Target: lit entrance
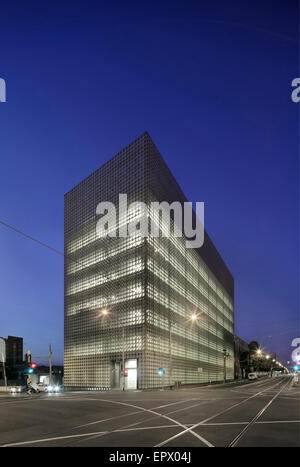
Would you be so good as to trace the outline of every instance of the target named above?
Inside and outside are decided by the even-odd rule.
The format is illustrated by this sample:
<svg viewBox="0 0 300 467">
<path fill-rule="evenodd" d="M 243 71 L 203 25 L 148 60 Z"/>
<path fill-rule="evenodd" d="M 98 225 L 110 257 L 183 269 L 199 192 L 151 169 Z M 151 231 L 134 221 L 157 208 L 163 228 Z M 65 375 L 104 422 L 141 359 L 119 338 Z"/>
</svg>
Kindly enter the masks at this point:
<svg viewBox="0 0 300 467">
<path fill-rule="evenodd" d="M 137 359 L 129 359 L 125 360 L 125 368 L 127 371 L 127 375 L 125 378 L 125 390 L 127 389 L 131 389 L 132 390 L 137 389 Z"/>
</svg>

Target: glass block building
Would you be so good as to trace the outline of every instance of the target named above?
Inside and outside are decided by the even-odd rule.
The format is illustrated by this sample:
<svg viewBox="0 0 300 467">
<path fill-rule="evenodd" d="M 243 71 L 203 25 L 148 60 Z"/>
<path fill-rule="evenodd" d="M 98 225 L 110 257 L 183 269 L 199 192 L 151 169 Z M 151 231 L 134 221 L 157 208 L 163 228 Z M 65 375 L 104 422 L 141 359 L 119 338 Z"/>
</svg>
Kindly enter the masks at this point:
<svg viewBox="0 0 300 467">
<path fill-rule="evenodd" d="M 64 341 L 64 385 L 69 388 L 95 389 L 128 388 L 153 388 L 172 385 L 176 382 L 183 384 L 197 384 L 224 380 L 224 371 L 227 379 L 234 379 L 234 282 L 231 274 L 206 232 L 203 247 L 196 249 L 186 248 L 184 238 L 174 237 L 130 236 L 126 238 L 112 237 L 98 238 L 96 231 L 97 220 L 96 207 L 100 201 L 111 201 L 117 206 L 120 192 L 128 195 L 128 202 L 143 201 L 149 206 L 151 201 L 186 202 L 186 198 L 148 134 L 144 133 L 65 195 L 65 260 Z M 164 230 L 162 217 L 151 220 Z M 225 351 L 229 356 L 224 358 Z"/>
</svg>

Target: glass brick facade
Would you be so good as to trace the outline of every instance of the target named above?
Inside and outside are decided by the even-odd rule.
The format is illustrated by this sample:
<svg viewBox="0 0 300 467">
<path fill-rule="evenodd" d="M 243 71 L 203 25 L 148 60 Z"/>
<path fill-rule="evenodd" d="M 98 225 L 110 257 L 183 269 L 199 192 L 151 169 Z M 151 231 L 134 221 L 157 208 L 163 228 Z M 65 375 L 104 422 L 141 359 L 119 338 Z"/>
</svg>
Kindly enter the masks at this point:
<svg viewBox="0 0 300 467">
<path fill-rule="evenodd" d="M 120 373 L 124 356 L 127 362 L 137 362 L 137 388 L 152 388 L 171 385 L 177 380 L 184 384 L 192 384 L 223 380 L 223 348 L 231 355 L 226 360 L 226 379 L 233 379 L 234 357 L 233 339 L 234 323 L 233 278 L 207 234 L 202 249 L 186 249 L 184 238 L 129 237 L 125 238 L 98 238 L 96 231 L 96 207 L 100 201 L 111 201 L 117 206 L 120 192 L 128 194 L 128 202 L 143 201 L 149 206 L 151 201 L 187 201 L 175 180 L 148 134 L 145 133 L 65 195 L 65 386 L 71 388 L 102 388 L 107 389 L 120 386 Z M 162 218 L 151 219 L 163 230 Z M 165 369 L 165 376 L 158 375 L 158 368 Z M 196 313 L 197 319 L 192 322 L 191 315 Z M 130 216 L 139 216 L 138 211 Z M 151 212 L 149 208 L 148 214 L 150 222 Z M 108 314 L 103 315 L 104 308 Z"/>
</svg>

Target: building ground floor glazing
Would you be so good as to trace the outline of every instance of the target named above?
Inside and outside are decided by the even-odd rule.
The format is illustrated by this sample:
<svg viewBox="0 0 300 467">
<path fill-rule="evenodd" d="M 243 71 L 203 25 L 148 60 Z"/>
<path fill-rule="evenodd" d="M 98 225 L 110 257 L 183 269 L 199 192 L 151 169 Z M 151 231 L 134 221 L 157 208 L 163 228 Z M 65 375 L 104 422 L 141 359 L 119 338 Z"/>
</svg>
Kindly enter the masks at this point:
<svg viewBox="0 0 300 467">
<path fill-rule="evenodd" d="M 96 388 L 107 389 L 119 388 L 132 389 L 158 388 L 164 386 L 172 386 L 178 382 L 182 384 L 201 384 L 223 380 L 225 376 L 229 380 L 234 378 L 234 351 L 232 343 L 231 334 L 212 318 L 206 317 L 191 321 L 189 313 L 185 317 L 176 314 L 153 298 L 140 298 L 125 302 L 121 307 L 115 306 L 113 313 L 106 321 L 96 312 L 88 311 L 89 316 L 85 327 L 77 314 L 72 320 L 78 320 L 78 334 L 74 333 L 76 326 L 73 321 L 72 330 L 72 338 L 67 341 L 65 348 L 65 386 L 72 388 L 92 389 Z M 97 328 L 90 326 L 96 320 L 101 320 Z M 224 348 L 230 356 L 224 361 Z M 163 374 L 159 371 L 163 368 Z M 125 371 L 123 376 L 123 366 Z"/>
</svg>

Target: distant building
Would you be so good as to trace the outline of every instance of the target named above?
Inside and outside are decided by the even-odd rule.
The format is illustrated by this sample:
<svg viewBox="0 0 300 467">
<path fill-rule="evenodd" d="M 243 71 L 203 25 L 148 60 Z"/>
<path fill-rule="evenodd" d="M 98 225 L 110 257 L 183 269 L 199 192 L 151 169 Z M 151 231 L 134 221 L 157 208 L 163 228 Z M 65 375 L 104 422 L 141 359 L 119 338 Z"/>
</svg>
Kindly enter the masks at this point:
<svg viewBox="0 0 300 467">
<path fill-rule="evenodd" d="M 35 374 L 30 375 L 30 378 L 33 383 L 41 383 L 46 384 L 46 385 L 50 383 L 49 371 L 49 367 L 47 366 L 38 366 L 34 373 Z M 63 380 L 64 370 L 63 366 L 59 366 L 55 365 L 56 366 L 52 366 L 52 383 L 55 384 L 61 385 L 63 384 Z"/>
<path fill-rule="evenodd" d="M 13 367 L 17 365 L 22 364 L 23 360 L 23 338 L 21 337 L 9 336 L 7 338 L 3 338 L 5 342 L 6 365 L 9 366 Z"/>
<path fill-rule="evenodd" d="M 243 379 L 247 377 L 247 374 L 249 370 L 249 345 L 244 341 L 236 335 L 234 335 L 235 360 L 235 378 L 238 379 Z"/>
<path fill-rule="evenodd" d="M 226 359 L 226 373 L 228 381 L 234 378 L 234 279 L 206 231 L 202 248 L 186 248 L 184 239 L 173 236 L 162 238 L 131 236 L 124 238 L 99 238 L 96 234 L 96 206 L 102 201 L 109 201 L 117 206 L 120 193 L 127 194 L 129 203 L 136 201 L 144 202 L 147 206 L 147 216 L 161 232 L 166 228 L 166 223 L 151 214 L 150 203 L 166 201 L 170 203 L 176 201 L 183 205 L 187 200 L 162 157 L 148 134 L 143 134 L 65 195 L 65 322 L 64 343 L 65 387 L 74 388 L 123 388 L 123 373 L 127 376 L 125 380 L 125 389 L 150 388 L 172 385 L 176 382 L 184 384 L 197 384 L 224 380 L 224 348 L 231 358 Z M 139 217 L 139 213 L 135 211 L 130 219 Z"/>
</svg>

